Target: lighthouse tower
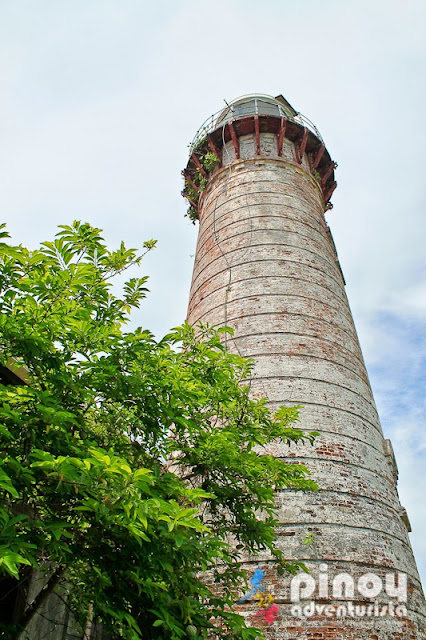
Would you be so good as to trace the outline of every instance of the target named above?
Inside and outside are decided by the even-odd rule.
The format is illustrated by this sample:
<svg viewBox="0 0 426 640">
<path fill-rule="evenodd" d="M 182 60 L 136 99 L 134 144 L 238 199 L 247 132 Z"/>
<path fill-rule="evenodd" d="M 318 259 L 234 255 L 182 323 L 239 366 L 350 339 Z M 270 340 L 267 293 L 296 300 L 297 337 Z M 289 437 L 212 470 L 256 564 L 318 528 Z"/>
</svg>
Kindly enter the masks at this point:
<svg viewBox="0 0 426 640">
<path fill-rule="evenodd" d="M 426 638 L 426 606 L 409 539 L 410 522 L 400 503 L 396 487 L 398 471 L 390 442 L 383 435 L 345 290 L 345 283 L 330 230 L 324 218 L 336 185 L 334 174 L 336 167 L 317 129 L 283 98 L 254 94 L 235 100 L 205 123 L 194 139 L 186 169 L 184 194 L 190 202 L 189 216 L 200 221 L 188 314 L 190 324 L 230 325 L 235 332 L 227 348 L 255 361 L 251 386 L 253 395 L 267 397 L 271 406 L 301 404 L 301 428 L 320 432 L 313 446 L 301 445 L 294 450 L 275 442 L 268 452 L 307 465 L 319 487 L 318 493 L 278 493 L 278 544 L 287 558 L 304 562 L 311 573 L 280 578 L 265 556 L 263 585 L 278 607 L 278 616 L 262 622 L 255 599 L 244 602 L 243 611 L 256 624 L 263 624 L 266 636 L 271 639 L 420 640 Z"/>
</svg>

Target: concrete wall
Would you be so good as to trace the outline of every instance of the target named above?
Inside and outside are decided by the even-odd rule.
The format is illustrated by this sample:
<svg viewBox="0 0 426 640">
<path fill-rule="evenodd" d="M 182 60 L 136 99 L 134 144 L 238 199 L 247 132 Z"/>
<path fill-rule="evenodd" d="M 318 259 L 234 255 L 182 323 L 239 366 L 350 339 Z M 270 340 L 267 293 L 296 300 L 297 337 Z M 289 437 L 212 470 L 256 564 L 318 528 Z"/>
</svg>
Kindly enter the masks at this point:
<svg viewBox="0 0 426 640">
<path fill-rule="evenodd" d="M 84 620 L 77 621 L 66 604 L 67 598 L 66 590 L 62 589 L 50 594 L 44 602 L 29 624 L 27 630 L 19 635 L 18 640 L 89 640 L 88 636 L 85 635 L 86 621 Z M 27 596 L 27 601 L 31 603 L 43 587 L 46 581 L 46 577 L 42 574 L 37 572 L 33 572 L 30 580 L 29 589 Z M 90 631 L 90 640 L 105 640 L 109 640 L 103 631 L 102 626 L 93 624 Z"/>
<path fill-rule="evenodd" d="M 279 508 L 279 545 L 289 558 L 305 561 L 316 579 L 320 565 L 326 563 L 330 580 L 343 571 L 357 578 L 370 572 L 382 577 L 391 572 L 403 572 L 408 575 L 409 589 L 406 620 L 388 616 L 350 616 L 343 620 L 319 614 L 299 619 L 290 615 L 289 578 L 279 577 L 265 555 L 265 585 L 280 609 L 274 623 L 264 623 L 268 639 L 355 638 L 374 640 L 425 638 L 425 603 L 405 524 L 400 517 L 401 508 L 396 489 L 396 468 L 386 447 L 347 298 L 335 248 L 323 216 L 324 204 L 320 187 L 310 172 L 307 157 L 297 164 L 293 143 L 285 139 L 283 158 L 278 158 L 276 136 L 262 132 L 260 139 L 261 156 L 256 156 L 254 135 L 240 138 L 241 159 L 236 160 L 233 144 L 229 141 L 223 152 L 223 168 L 215 170 L 200 201 L 200 224 L 188 313 L 189 322 L 233 326 L 236 335 L 228 340 L 229 349 L 255 360 L 251 387 L 254 395 L 267 396 L 273 409 L 281 404 L 302 404 L 301 427 L 321 433 L 314 444 L 289 448 L 277 442 L 268 448 L 273 455 L 306 464 L 320 488 L 318 495 L 283 492 L 276 497 Z M 247 617 L 259 623 L 257 603 L 252 599 L 243 609 Z M 366 598 L 356 592 L 352 602 L 365 605 Z M 335 603 L 332 597 L 317 598 L 317 602 Z M 386 602 L 389 598 L 380 596 L 375 599 Z"/>
</svg>

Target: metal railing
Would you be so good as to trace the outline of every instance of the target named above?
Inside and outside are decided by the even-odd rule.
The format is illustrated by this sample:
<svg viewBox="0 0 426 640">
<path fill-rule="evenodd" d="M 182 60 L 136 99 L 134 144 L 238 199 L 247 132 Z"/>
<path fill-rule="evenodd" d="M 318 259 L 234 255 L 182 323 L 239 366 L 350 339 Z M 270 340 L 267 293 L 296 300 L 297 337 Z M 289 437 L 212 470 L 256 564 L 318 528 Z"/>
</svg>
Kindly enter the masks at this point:
<svg viewBox="0 0 426 640">
<path fill-rule="evenodd" d="M 257 95 L 251 95 L 246 98 L 238 99 L 232 103 L 209 117 L 200 127 L 194 137 L 190 145 L 190 153 L 192 153 L 199 143 L 210 133 L 229 122 L 242 117 L 258 115 L 268 115 L 278 117 L 284 117 L 307 128 L 322 142 L 324 142 L 318 130 L 312 122 L 300 113 L 293 113 L 277 100 L 269 96 Z"/>
</svg>

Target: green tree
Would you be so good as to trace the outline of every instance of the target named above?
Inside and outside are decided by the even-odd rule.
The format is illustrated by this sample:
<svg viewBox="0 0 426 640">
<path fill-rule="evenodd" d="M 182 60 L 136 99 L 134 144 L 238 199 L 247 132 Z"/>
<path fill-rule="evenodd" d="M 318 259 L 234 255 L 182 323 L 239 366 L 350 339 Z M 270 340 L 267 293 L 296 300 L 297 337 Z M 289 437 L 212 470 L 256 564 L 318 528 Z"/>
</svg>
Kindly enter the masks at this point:
<svg viewBox="0 0 426 640">
<path fill-rule="evenodd" d="M 240 555 L 269 549 L 282 569 L 295 570 L 274 546 L 274 495 L 275 489 L 316 490 L 303 465 L 288 464 L 264 454 L 261 447 L 277 438 L 293 444 L 308 436 L 291 424 L 297 419 L 297 408 L 282 408 L 272 416 L 264 399 L 252 399 L 249 392 L 250 363 L 226 351 L 219 331 L 200 326 L 198 338 L 187 323 L 157 342 L 147 330 L 123 331 L 130 312 L 144 298 L 146 278 L 130 278 L 118 292 L 112 281 L 154 247 L 154 241 L 145 243 L 142 255 L 122 244 L 117 251 L 108 250 L 98 228 L 76 222 L 71 226 L 61 226 L 54 240 L 33 251 L 9 244 L 4 229 L 0 249 L 0 347 L 2 362 L 24 367 L 28 374 L 27 385 L 0 385 L 0 591 L 17 594 L 13 621 L 3 622 L 3 636 L 12 637 L 26 629 L 51 591 L 60 591 L 82 629 L 88 617 L 105 628 L 110 637 L 154 639 L 206 638 L 213 628 L 215 638 L 244 639 L 260 637 L 232 608 L 246 576 L 239 563 Z M 44 578 L 44 587 L 29 603 L 28 584 L 35 571 Z M 202 573 L 209 571 L 209 581 L 202 581 Z"/>
</svg>

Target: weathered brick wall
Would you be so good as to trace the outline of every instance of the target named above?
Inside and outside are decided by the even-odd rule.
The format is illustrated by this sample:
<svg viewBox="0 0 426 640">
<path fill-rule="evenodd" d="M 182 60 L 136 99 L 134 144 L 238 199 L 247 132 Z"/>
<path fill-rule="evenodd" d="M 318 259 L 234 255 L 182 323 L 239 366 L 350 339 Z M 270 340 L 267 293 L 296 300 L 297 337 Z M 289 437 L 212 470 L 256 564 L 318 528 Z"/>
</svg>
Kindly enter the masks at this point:
<svg viewBox="0 0 426 640">
<path fill-rule="evenodd" d="M 268 639 L 367 639 L 371 640 L 425 638 L 425 603 L 396 489 L 396 470 L 387 451 L 331 236 L 324 219 L 324 203 L 320 187 L 310 172 L 307 157 L 297 164 L 293 143 L 285 139 L 283 158 L 278 156 L 275 135 L 263 132 L 260 137 L 261 157 L 255 156 L 254 134 L 239 139 L 241 159 L 236 159 L 232 141 L 223 150 L 223 168 L 214 170 L 200 204 L 200 225 L 187 320 L 234 327 L 235 336 L 227 339 L 229 348 L 255 360 L 251 389 L 255 395 L 267 395 L 273 408 L 283 404 L 302 404 L 301 427 L 321 433 L 314 444 L 288 448 L 281 444 L 270 445 L 269 453 L 305 463 L 320 487 L 319 494 L 280 493 L 277 497 L 279 508 L 279 545 L 289 558 L 305 561 L 316 578 L 320 566 L 326 562 L 331 585 L 334 575 L 345 572 L 357 579 L 370 571 L 385 580 L 386 572 L 404 572 L 408 578 L 407 619 L 386 615 L 360 615 L 343 619 L 315 613 L 312 617 L 296 618 L 291 613 L 289 579 L 277 576 L 267 557 L 263 558 L 264 586 L 278 604 L 278 615 L 271 624 L 255 614 L 260 610 L 254 598 L 240 608 L 248 617 L 265 625 Z M 386 597 L 367 599 L 355 591 L 353 605 L 390 600 Z M 317 603 L 345 603 L 317 593 L 313 595 Z"/>
</svg>

